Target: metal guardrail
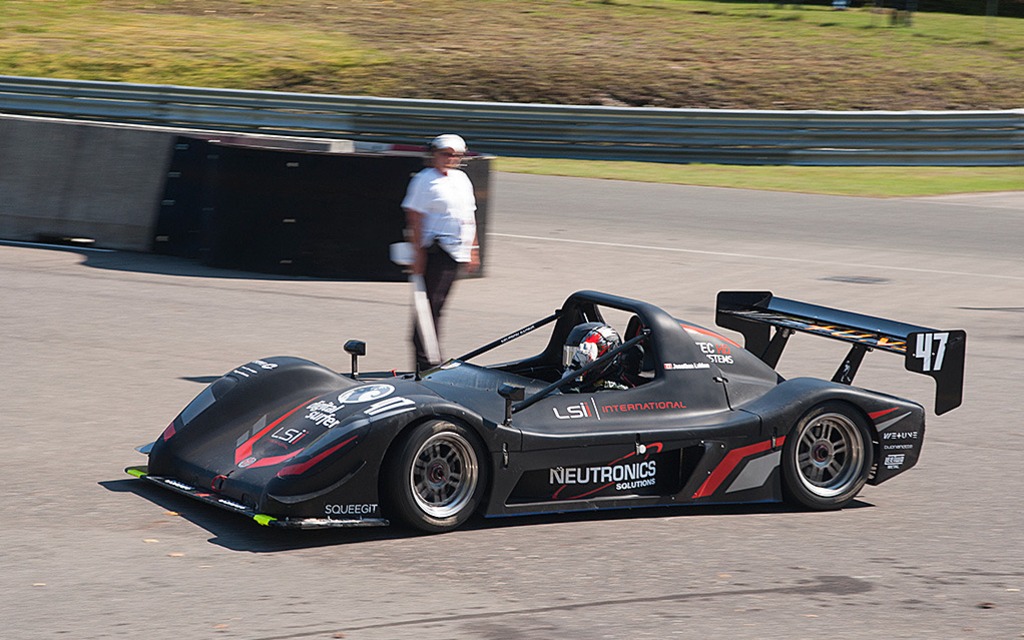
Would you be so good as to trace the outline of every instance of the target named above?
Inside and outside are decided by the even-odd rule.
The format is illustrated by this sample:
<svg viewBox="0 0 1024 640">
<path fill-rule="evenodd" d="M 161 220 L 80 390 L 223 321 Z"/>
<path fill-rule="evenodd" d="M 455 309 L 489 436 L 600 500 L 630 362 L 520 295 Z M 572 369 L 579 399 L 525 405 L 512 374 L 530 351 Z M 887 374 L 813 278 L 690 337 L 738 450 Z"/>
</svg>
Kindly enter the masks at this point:
<svg viewBox="0 0 1024 640">
<path fill-rule="evenodd" d="M 477 151 L 508 156 L 699 163 L 819 165 L 901 165 L 1024 166 L 1024 109 L 993 111 L 780 111 L 632 108 L 401 99 L 234 90 L 0 76 L 0 113 L 32 115 L 237 132 L 324 137 L 397 144 L 420 144 L 438 132 L 455 131 L 465 136 Z"/>
</svg>

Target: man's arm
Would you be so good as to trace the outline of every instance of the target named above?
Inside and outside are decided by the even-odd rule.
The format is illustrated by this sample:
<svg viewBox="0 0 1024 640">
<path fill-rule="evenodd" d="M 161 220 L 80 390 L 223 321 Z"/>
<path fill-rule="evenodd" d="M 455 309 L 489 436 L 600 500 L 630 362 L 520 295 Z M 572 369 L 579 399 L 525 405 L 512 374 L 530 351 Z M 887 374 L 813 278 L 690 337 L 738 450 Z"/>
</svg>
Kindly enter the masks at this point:
<svg viewBox="0 0 1024 640">
<path fill-rule="evenodd" d="M 423 214 L 415 209 L 404 207 L 407 228 L 410 233 L 410 237 L 406 239 L 412 244 L 414 252 L 414 259 L 412 267 L 412 273 L 418 275 L 423 275 L 425 271 L 426 261 L 426 251 L 422 246 L 422 236 Z"/>
<path fill-rule="evenodd" d="M 476 234 L 474 236 L 470 254 L 470 260 L 468 264 L 468 271 L 472 273 L 476 272 L 480 267 L 479 244 Z"/>
</svg>

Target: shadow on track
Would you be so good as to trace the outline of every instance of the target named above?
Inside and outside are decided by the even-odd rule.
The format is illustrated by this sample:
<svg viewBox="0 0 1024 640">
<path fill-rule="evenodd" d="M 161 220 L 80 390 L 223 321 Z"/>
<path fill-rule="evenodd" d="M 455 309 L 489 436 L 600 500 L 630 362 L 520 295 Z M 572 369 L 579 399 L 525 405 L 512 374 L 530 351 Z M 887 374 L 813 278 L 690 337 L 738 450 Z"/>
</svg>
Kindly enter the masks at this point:
<svg viewBox="0 0 1024 640">
<path fill-rule="evenodd" d="M 267 273 L 260 273 L 207 266 L 193 259 L 179 257 L 120 250 L 95 249 L 71 245 L 40 243 L 0 240 L 0 246 L 22 247 L 40 250 L 78 254 L 81 258 L 81 264 L 92 268 L 126 272 L 208 278 L 283 281 L 347 281 L 339 278 L 325 278 Z"/>
<path fill-rule="evenodd" d="M 151 502 L 213 534 L 210 543 L 232 550 L 256 553 L 266 553 L 385 540 L 424 537 L 428 534 L 400 526 L 299 531 L 262 527 L 234 514 L 195 501 L 145 482 L 131 479 L 98 482 L 101 487 L 113 492 L 130 493 Z M 474 517 L 458 531 L 482 531 L 548 524 L 689 517 L 704 517 L 801 513 L 806 511 L 783 503 L 737 505 L 667 506 L 494 518 Z M 874 507 L 871 503 L 856 500 L 844 510 Z M 822 512 L 820 517 L 827 517 L 829 512 Z"/>
</svg>

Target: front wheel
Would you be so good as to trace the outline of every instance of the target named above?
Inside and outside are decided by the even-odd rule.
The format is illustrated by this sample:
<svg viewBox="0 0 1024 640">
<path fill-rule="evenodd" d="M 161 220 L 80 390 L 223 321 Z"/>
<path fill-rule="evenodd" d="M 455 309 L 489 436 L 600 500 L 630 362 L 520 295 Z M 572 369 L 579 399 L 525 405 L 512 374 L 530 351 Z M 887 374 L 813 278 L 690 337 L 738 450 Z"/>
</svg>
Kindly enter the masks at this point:
<svg viewBox="0 0 1024 640">
<path fill-rule="evenodd" d="M 840 509 L 850 503 L 865 484 L 873 463 L 874 453 L 870 433 L 863 417 L 851 406 L 837 402 L 826 402 L 812 409 L 800 419 L 787 437 L 783 450 L 784 491 L 791 501 L 816 510 Z"/>
<path fill-rule="evenodd" d="M 416 427 L 401 441 L 384 480 L 386 484 L 385 491 L 389 498 L 389 506 L 397 517 L 413 527 L 430 532 L 442 532 L 456 528 L 469 519 L 481 503 L 487 482 L 487 465 L 479 438 L 464 426 L 443 420 L 432 420 Z"/>
</svg>

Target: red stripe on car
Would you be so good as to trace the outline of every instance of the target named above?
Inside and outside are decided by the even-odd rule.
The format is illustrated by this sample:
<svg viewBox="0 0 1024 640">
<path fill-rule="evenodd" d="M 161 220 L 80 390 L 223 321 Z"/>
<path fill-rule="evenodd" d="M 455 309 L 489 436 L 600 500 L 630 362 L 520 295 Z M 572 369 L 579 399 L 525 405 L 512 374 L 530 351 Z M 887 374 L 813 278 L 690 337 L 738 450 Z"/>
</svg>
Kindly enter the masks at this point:
<svg viewBox="0 0 1024 640">
<path fill-rule="evenodd" d="M 282 463 L 294 457 L 305 449 L 299 449 L 291 453 L 279 456 L 263 458 L 250 465 L 248 468 L 256 468 L 270 466 Z"/>
<path fill-rule="evenodd" d="M 278 478 L 289 475 L 299 475 L 305 472 L 310 468 L 355 440 L 357 436 L 352 437 L 333 447 L 317 455 L 305 462 L 288 466 L 280 470 L 277 474 Z"/>
<path fill-rule="evenodd" d="M 705 497 L 712 495 L 743 460 L 773 448 L 772 441 L 769 440 L 730 451 L 709 476 L 693 496 L 694 499 Z M 785 437 L 775 438 L 775 445 L 780 446 L 784 443 Z"/>
<path fill-rule="evenodd" d="M 725 336 L 712 331 L 695 326 L 680 322 L 680 326 L 687 330 L 688 330 L 710 337 L 724 341 L 738 348 L 742 348 L 741 345 Z"/>
</svg>

